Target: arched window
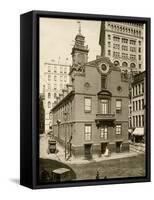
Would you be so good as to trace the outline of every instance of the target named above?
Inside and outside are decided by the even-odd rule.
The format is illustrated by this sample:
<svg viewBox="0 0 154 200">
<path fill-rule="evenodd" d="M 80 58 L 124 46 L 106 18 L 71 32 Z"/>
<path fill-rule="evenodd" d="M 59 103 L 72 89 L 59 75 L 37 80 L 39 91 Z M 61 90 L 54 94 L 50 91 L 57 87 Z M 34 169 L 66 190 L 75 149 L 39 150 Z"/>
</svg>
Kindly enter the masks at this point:
<svg viewBox="0 0 154 200">
<path fill-rule="evenodd" d="M 119 61 L 115 60 L 114 63 L 115 66 L 119 66 L 120 65 Z"/>
<path fill-rule="evenodd" d="M 123 62 L 122 65 L 123 67 L 127 67 L 128 65 L 128 63 L 127 62 Z"/>
<path fill-rule="evenodd" d="M 135 68 L 136 67 L 135 63 L 131 63 L 130 66 L 131 68 Z"/>
</svg>

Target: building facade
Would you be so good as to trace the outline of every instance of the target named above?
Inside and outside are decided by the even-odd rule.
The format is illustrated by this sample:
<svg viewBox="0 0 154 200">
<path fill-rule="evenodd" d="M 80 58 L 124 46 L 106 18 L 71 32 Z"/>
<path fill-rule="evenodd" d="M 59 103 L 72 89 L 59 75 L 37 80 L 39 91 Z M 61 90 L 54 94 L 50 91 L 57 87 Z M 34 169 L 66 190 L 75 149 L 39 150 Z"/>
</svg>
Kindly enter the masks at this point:
<svg viewBox="0 0 154 200">
<path fill-rule="evenodd" d="M 88 54 L 88 47 L 84 45 L 84 36 L 79 32 L 75 39 L 75 43 L 72 49 L 72 57 L 73 61 L 70 74 L 71 85 L 67 85 L 67 89 L 62 92 L 56 100 L 52 109 L 53 117 L 53 133 L 55 137 L 65 148 L 65 157 L 73 155 L 88 158 L 92 158 L 94 154 L 100 156 L 106 154 L 107 151 L 114 152 L 121 152 L 129 150 L 128 135 L 128 106 L 126 106 L 128 103 L 128 76 L 126 73 L 122 73 L 121 70 L 112 63 L 109 58 L 99 56 L 95 61 L 88 62 L 87 58 Z"/>
<path fill-rule="evenodd" d="M 146 84 L 145 74 L 145 70 L 144 72 L 137 74 L 134 76 L 132 81 L 131 88 L 130 108 L 129 113 L 130 113 L 129 126 L 133 128 L 133 129 L 138 128 L 139 128 L 140 133 L 137 133 L 141 136 L 145 136 L 142 134 L 144 134 L 145 118 L 145 114 L 146 100 L 145 96 L 146 92 L 146 87 L 145 82 Z"/>
<path fill-rule="evenodd" d="M 44 94 L 40 94 L 39 101 L 39 134 L 44 134 L 45 132 L 45 116 L 44 101 Z"/>
<path fill-rule="evenodd" d="M 106 21 L 101 23 L 100 38 L 99 43 L 101 47 L 101 55 L 107 57 L 109 57 L 112 62 L 123 70 L 134 71 L 144 71 L 145 66 L 144 65 L 144 31 L 144 26 L 143 24 L 133 23 L 128 23 L 116 22 Z"/>
<path fill-rule="evenodd" d="M 44 86 L 45 102 L 44 100 L 45 114 L 45 131 L 47 132 L 51 129 L 52 125 L 52 116 L 51 111 L 53 103 L 57 97 L 57 96 L 62 90 L 69 82 L 69 78 L 70 66 L 65 64 L 66 65 L 62 64 L 47 62 L 49 63 L 44 63 L 44 69 L 45 69 L 44 73 L 44 77 L 43 82 Z"/>
</svg>

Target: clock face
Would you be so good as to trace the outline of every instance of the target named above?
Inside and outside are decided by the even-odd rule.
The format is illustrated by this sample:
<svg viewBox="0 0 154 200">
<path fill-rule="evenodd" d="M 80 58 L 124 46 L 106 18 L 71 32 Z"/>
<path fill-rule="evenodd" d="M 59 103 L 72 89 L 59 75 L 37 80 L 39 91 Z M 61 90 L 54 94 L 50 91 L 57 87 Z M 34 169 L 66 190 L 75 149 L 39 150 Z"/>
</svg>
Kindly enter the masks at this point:
<svg viewBox="0 0 154 200">
<path fill-rule="evenodd" d="M 101 72 L 102 74 L 103 72 L 103 74 L 108 72 L 109 70 L 109 66 L 107 64 L 103 63 L 102 62 L 99 66 L 99 68 Z"/>
<path fill-rule="evenodd" d="M 104 63 L 103 65 L 102 63 L 101 68 L 103 71 L 106 71 L 107 67 Z"/>
</svg>

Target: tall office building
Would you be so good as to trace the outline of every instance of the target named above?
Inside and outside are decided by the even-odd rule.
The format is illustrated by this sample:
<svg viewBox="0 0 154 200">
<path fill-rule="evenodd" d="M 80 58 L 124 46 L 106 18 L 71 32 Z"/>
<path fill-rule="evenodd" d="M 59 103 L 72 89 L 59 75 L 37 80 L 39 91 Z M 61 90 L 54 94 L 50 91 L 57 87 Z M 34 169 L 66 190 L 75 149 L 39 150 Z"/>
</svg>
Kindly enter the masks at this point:
<svg viewBox="0 0 154 200">
<path fill-rule="evenodd" d="M 144 31 L 144 26 L 143 24 L 135 23 L 127 23 L 117 22 L 105 21 L 101 23 L 100 36 L 100 38 L 99 43 L 101 47 L 101 56 L 109 57 L 112 62 L 117 66 L 119 66 L 123 70 L 127 69 L 129 71 L 144 71 L 145 66 L 144 65 Z"/>
<path fill-rule="evenodd" d="M 44 63 L 44 75 L 43 80 L 44 86 L 45 102 L 44 100 L 45 114 L 45 132 L 47 132 L 51 129 L 52 123 L 52 116 L 51 111 L 53 103 L 56 99 L 58 94 L 62 91 L 69 82 L 69 78 L 70 66 L 67 64 L 62 64 L 51 62 L 46 62 L 48 63 Z"/>
</svg>

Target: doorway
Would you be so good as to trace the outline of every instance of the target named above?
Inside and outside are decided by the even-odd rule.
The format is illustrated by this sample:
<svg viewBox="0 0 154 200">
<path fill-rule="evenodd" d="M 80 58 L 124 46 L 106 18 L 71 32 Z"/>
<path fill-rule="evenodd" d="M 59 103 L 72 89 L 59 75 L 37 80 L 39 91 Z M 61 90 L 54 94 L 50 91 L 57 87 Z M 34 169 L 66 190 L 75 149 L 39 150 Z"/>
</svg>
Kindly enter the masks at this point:
<svg viewBox="0 0 154 200">
<path fill-rule="evenodd" d="M 118 153 L 122 152 L 122 142 L 116 142 L 116 152 Z"/>
<path fill-rule="evenodd" d="M 107 148 L 107 144 L 109 143 L 101 143 L 101 154 L 105 154 Z"/>
<path fill-rule="evenodd" d="M 85 158 L 88 159 L 92 159 L 92 144 L 85 144 L 84 146 Z"/>
</svg>

